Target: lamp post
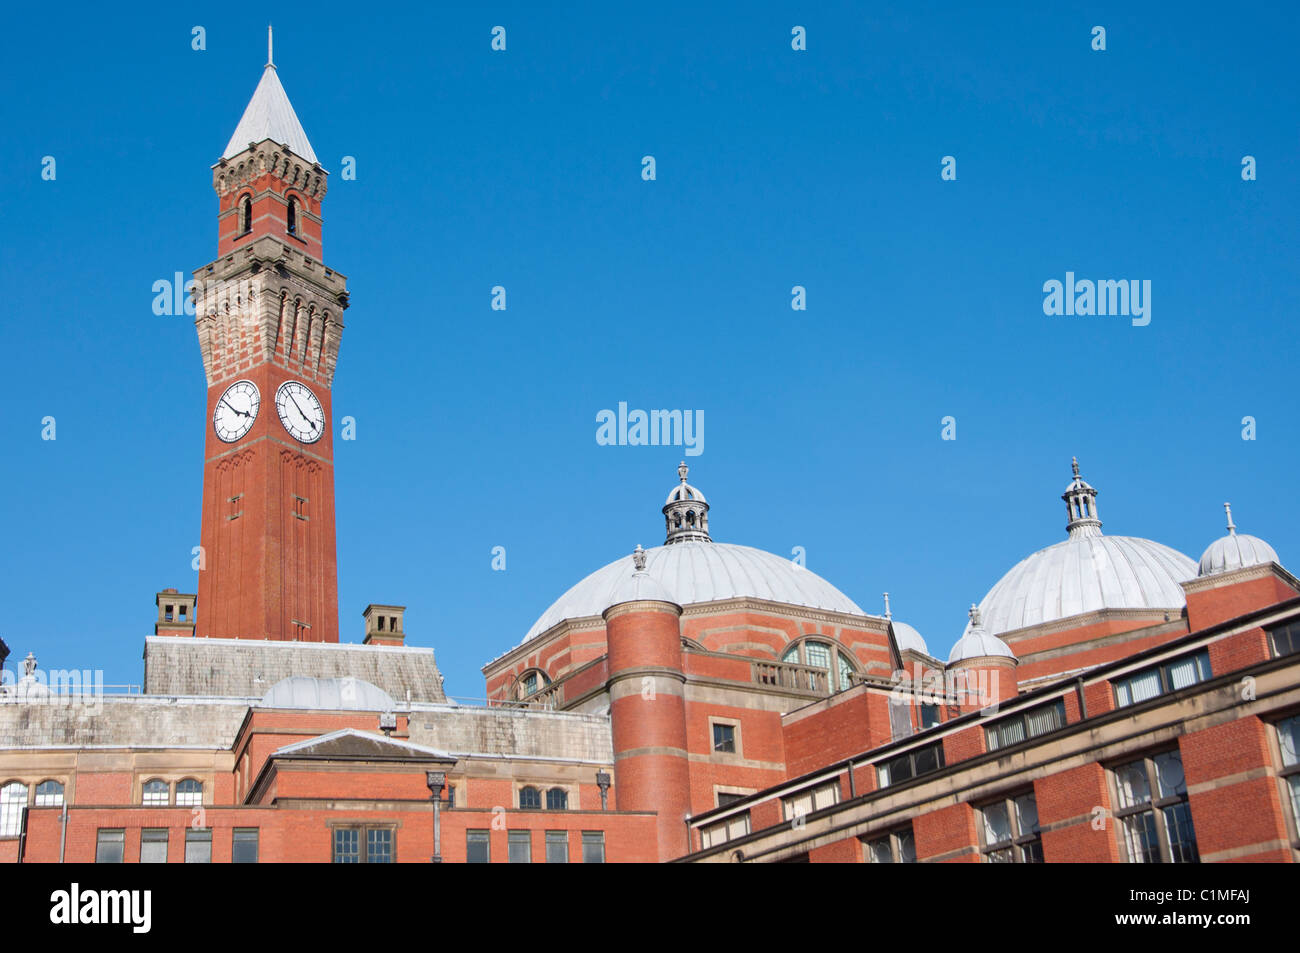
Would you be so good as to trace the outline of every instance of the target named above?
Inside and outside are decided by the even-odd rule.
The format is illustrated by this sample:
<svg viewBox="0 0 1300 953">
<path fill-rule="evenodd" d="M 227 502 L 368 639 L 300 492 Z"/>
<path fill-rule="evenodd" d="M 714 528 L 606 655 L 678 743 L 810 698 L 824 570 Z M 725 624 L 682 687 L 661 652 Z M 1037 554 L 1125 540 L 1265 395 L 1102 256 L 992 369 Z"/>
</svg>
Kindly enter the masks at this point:
<svg viewBox="0 0 1300 953">
<path fill-rule="evenodd" d="M 426 771 L 426 784 L 430 791 L 433 804 L 433 833 L 434 843 L 432 863 L 442 863 L 440 847 L 440 804 L 442 792 L 446 784 L 446 771 Z"/>
<path fill-rule="evenodd" d="M 601 804 L 602 811 L 608 810 L 608 791 L 611 781 L 610 775 L 606 772 L 602 770 L 598 770 L 596 774 L 596 782 L 600 790 Z"/>
</svg>

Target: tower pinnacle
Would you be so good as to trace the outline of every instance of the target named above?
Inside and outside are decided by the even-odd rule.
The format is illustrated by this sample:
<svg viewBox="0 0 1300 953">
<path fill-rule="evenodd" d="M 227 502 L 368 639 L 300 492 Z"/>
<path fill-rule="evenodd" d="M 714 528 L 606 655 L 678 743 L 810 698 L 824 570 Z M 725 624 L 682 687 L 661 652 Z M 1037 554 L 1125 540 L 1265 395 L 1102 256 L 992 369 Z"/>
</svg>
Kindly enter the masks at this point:
<svg viewBox="0 0 1300 953">
<path fill-rule="evenodd" d="M 1061 498 L 1067 503 L 1067 530 L 1069 539 L 1101 535 L 1101 522 L 1097 515 L 1096 498 L 1099 492 L 1081 478 L 1077 457 L 1073 457 L 1072 462 L 1073 479 Z"/>
<path fill-rule="evenodd" d="M 708 515 L 709 505 L 701 492 L 686 482 L 689 469 L 683 460 L 678 467 L 680 484 L 671 491 L 662 510 L 666 520 L 666 545 L 684 542 L 712 542 L 708 530 Z"/>
</svg>

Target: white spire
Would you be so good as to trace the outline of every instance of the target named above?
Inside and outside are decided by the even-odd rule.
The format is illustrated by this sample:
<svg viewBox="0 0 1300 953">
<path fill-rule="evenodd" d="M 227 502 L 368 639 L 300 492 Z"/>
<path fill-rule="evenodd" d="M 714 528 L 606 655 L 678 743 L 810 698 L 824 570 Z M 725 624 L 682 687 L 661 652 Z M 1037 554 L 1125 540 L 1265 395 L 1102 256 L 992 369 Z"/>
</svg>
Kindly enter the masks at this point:
<svg viewBox="0 0 1300 953">
<path fill-rule="evenodd" d="M 304 130 L 278 78 L 276 67 L 272 61 L 271 29 L 268 25 L 268 60 L 260 81 L 222 156 L 223 159 L 229 159 L 247 149 L 250 143 L 260 143 L 268 139 L 288 147 L 295 155 L 309 163 L 318 163 L 317 159 Z"/>
<path fill-rule="evenodd" d="M 1227 517 L 1227 529 L 1230 535 L 1236 535 L 1236 528 L 1233 522 L 1231 512 L 1230 503 L 1226 502 L 1223 504 Z"/>
</svg>

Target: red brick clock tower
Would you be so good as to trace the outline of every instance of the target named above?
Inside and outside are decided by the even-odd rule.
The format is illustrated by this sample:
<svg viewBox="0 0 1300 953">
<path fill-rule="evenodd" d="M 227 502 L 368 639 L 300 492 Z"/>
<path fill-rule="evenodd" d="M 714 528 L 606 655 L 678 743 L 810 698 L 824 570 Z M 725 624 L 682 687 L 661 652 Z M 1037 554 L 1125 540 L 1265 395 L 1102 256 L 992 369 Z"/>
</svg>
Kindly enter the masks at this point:
<svg viewBox="0 0 1300 953">
<path fill-rule="evenodd" d="M 208 388 L 201 540 L 204 561 L 199 573 L 196 636 L 207 637 L 338 642 L 338 614 L 331 389 L 348 297 L 345 277 L 322 264 L 322 205 L 327 178 L 285 93 L 268 52 L 268 62 L 252 98 L 213 173 L 219 201 L 219 259 L 195 272 L 196 326 Z"/>
</svg>

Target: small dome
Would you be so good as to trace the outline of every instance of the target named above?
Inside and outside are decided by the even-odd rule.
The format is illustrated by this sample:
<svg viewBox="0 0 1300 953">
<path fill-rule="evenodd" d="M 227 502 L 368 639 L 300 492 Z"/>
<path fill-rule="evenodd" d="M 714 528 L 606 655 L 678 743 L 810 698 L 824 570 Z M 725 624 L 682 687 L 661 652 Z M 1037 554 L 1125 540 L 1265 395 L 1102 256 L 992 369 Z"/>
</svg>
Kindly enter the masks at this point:
<svg viewBox="0 0 1300 953">
<path fill-rule="evenodd" d="M 644 601 L 655 601 L 678 604 L 662 583 L 646 572 L 647 556 L 646 552 L 639 544 L 632 555 L 635 570 L 631 576 L 624 579 L 617 584 L 610 596 L 607 608 L 627 602 Z"/>
<path fill-rule="evenodd" d="M 290 676 L 278 682 L 264 695 L 258 707 L 271 708 L 326 710 L 334 711 L 349 710 L 388 712 L 396 708 L 395 702 L 389 694 L 371 683 L 354 677 L 332 678 L 318 678 L 303 676 Z"/>
<path fill-rule="evenodd" d="M 924 640 L 918 630 L 907 624 L 891 619 L 897 644 L 900 653 L 910 649 L 924 654 L 929 655 L 928 649 Z"/>
<path fill-rule="evenodd" d="M 1015 659 L 1015 654 L 1005 642 L 985 630 L 981 622 L 979 607 L 972 605 L 969 612 L 970 620 L 965 633 L 952 649 L 948 661 L 949 665 L 972 659 L 987 657 L 1003 657 Z"/>
<path fill-rule="evenodd" d="M 1270 563 L 1280 563 L 1277 553 L 1270 545 L 1260 538 L 1246 534 L 1238 534 L 1232 519 L 1230 504 L 1224 503 L 1228 521 L 1228 534 L 1212 543 L 1200 558 L 1198 576 L 1202 577 L 1213 574 L 1221 573 L 1256 565 L 1266 565 Z"/>
</svg>

